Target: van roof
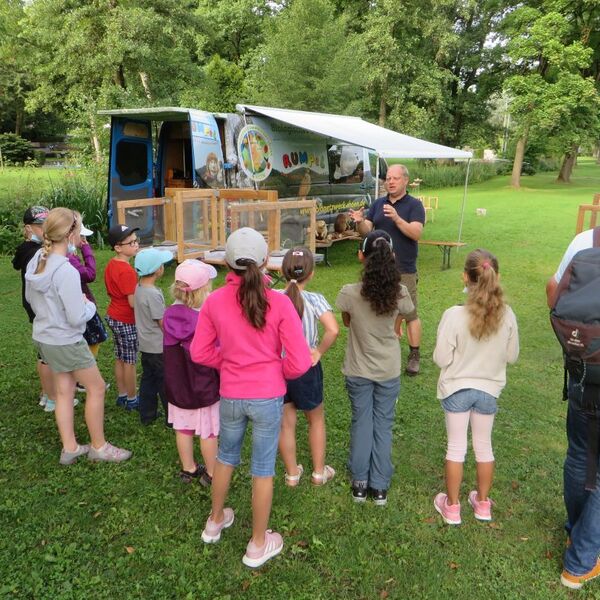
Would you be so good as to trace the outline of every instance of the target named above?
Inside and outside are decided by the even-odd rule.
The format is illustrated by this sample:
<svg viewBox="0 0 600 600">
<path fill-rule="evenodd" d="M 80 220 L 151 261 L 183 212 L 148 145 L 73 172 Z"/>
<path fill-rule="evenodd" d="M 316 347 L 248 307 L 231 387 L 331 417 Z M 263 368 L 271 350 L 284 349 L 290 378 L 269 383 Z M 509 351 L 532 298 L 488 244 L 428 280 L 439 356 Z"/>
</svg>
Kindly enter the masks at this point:
<svg viewBox="0 0 600 600">
<path fill-rule="evenodd" d="M 151 108 L 128 108 L 108 110 L 99 110 L 97 114 L 112 116 L 128 117 L 156 121 L 188 121 L 190 117 L 190 113 L 205 114 L 210 114 L 216 117 L 225 117 L 219 113 L 208 113 L 195 109 L 179 107 L 153 107 Z"/>
</svg>

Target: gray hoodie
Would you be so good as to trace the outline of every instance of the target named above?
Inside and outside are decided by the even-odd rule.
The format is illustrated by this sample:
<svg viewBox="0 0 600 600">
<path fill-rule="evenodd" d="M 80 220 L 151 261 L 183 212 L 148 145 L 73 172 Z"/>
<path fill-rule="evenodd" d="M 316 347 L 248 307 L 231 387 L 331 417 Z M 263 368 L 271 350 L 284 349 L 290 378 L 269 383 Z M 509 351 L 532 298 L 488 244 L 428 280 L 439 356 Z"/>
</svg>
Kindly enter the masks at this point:
<svg viewBox="0 0 600 600">
<path fill-rule="evenodd" d="M 49 254 L 45 268 L 40 274 L 35 274 L 41 254 L 41 249 L 33 257 L 28 264 L 25 276 L 25 295 L 35 314 L 32 337 L 35 341 L 52 345 L 64 345 L 76 343 L 82 339 L 87 321 L 94 316 L 97 307 L 91 302 L 85 302 L 82 294 L 80 276 L 76 269 L 71 265 L 66 257 L 56 254 Z"/>
</svg>

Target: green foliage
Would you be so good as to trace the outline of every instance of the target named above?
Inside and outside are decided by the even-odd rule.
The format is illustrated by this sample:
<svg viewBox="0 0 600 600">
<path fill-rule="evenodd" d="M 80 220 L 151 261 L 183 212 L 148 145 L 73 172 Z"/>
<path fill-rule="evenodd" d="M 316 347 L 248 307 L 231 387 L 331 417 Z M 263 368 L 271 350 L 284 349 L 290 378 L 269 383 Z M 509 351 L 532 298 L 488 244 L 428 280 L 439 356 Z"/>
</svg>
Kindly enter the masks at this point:
<svg viewBox="0 0 600 600">
<path fill-rule="evenodd" d="M 430 161 L 418 160 L 415 165 L 410 168 L 410 174 L 411 180 L 418 179 L 423 180 L 420 187 L 422 191 L 427 191 L 433 188 L 464 186 L 467 166 L 466 162 L 458 162 L 452 165 L 438 164 L 434 161 Z M 472 161 L 469 171 L 469 184 L 481 183 L 494 177 L 504 169 L 504 162 L 486 162 Z"/>
<path fill-rule="evenodd" d="M 9 133 L 0 134 L 0 150 L 2 154 L 2 159 L 9 165 L 21 165 L 30 160 L 34 157 L 33 147 L 31 145 L 28 141 L 15 134 Z"/>
</svg>

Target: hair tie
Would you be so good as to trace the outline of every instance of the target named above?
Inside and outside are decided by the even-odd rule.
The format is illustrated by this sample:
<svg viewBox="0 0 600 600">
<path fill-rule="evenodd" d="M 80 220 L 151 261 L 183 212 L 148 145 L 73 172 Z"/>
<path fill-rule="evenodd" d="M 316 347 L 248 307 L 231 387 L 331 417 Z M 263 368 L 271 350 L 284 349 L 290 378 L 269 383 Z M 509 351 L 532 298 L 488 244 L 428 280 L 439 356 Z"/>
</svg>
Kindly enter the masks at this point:
<svg viewBox="0 0 600 600">
<path fill-rule="evenodd" d="M 293 251 L 292 252 L 292 256 L 302 256 L 304 255 L 303 251 L 299 250 L 295 250 Z"/>
<path fill-rule="evenodd" d="M 489 269 L 491 265 L 490 266 L 490 262 L 486 260 L 482 262 L 482 267 L 485 271 L 485 269 Z"/>
<path fill-rule="evenodd" d="M 298 283 L 296 279 L 290 279 L 289 282 L 292 283 L 293 283 L 297 285 L 297 283 Z"/>
</svg>

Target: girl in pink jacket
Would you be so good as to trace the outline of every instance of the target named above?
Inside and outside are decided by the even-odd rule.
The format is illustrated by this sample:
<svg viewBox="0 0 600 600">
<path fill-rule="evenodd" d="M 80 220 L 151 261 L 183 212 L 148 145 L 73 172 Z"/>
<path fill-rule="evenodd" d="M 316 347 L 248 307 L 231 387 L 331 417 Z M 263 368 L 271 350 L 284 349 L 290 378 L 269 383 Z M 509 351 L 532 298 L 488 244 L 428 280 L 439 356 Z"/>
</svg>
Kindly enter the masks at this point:
<svg viewBox="0 0 600 600">
<path fill-rule="evenodd" d="M 252 491 L 253 531 L 242 562 L 249 567 L 258 567 L 282 551 L 283 543 L 281 535 L 267 529 L 272 500 L 274 469 L 287 379 L 296 379 L 311 367 L 311 355 L 303 334 L 301 321 L 289 298 L 268 288 L 261 270 L 268 258 L 267 244 L 261 234 L 250 228 L 241 228 L 228 237 L 225 260 L 232 270 L 226 277 L 226 285 L 210 295 L 203 305 L 190 349 L 192 361 L 220 370 L 220 435 L 218 455 L 212 482 L 212 510 L 202 534 L 204 543 L 218 542 L 222 530 L 232 525 L 234 518 L 233 509 L 224 507 L 233 470 L 240 462 L 240 453 L 248 420 L 252 422 L 252 449 L 251 470 L 253 478 Z"/>
</svg>

